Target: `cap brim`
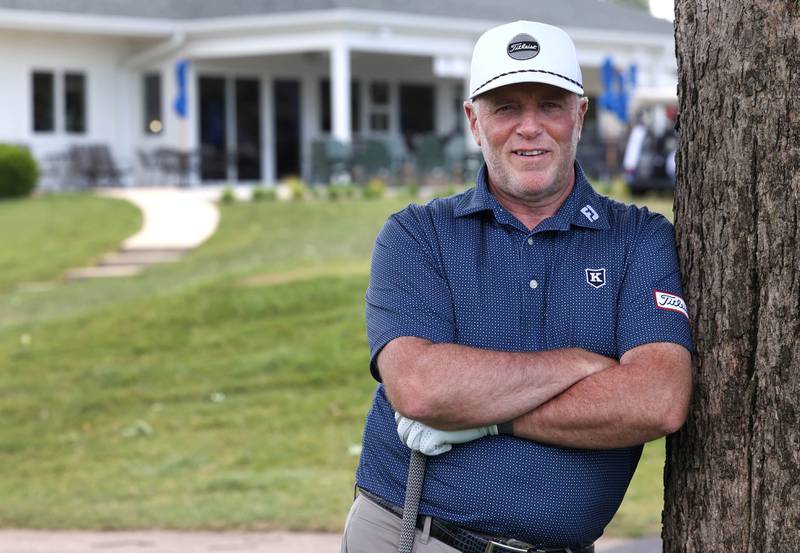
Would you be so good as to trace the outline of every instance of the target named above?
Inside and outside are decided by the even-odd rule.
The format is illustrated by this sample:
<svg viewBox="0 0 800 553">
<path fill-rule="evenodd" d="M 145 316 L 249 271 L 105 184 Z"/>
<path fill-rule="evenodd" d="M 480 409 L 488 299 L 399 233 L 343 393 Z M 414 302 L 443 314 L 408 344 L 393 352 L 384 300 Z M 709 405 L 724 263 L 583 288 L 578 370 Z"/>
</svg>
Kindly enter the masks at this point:
<svg viewBox="0 0 800 553">
<path fill-rule="evenodd" d="M 520 70 L 509 73 L 499 75 L 483 84 L 470 94 L 470 99 L 473 99 L 491 90 L 508 85 L 529 82 L 546 84 L 558 87 L 580 95 L 584 95 L 584 90 L 582 86 L 566 77 L 552 73 L 546 72 L 539 70 Z"/>
</svg>

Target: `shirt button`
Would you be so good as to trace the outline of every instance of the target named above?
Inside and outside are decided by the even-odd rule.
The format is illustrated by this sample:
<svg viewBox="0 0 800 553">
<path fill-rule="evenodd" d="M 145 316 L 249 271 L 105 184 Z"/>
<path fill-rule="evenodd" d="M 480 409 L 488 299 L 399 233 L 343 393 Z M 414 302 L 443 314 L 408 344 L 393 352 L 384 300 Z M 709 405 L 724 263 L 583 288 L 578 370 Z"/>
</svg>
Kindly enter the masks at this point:
<svg viewBox="0 0 800 553">
<path fill-rule="evenodd" d="M 532 246 L 534 241 L 532 237 L 529 237 L 527 240 L 528 245 L 530 245 Z"/>
<path fill-rule="evenodd" d="M 538 282 L 534 279 L 532 279 L 529 284 L 531 289 L 535 289 L 538 288 Z"/>
</svg>

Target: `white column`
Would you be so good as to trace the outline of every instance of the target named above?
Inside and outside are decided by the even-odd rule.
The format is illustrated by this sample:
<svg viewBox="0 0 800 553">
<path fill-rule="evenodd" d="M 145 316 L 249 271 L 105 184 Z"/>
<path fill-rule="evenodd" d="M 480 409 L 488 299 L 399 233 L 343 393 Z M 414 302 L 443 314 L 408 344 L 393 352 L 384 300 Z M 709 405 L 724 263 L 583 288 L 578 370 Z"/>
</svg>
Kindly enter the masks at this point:
<svg viewBox="0 0 800 553">
<path fill-rule="evenodd" d="M 128 69 L 118 68 L 116 76 L 116 92 L 115 96 L 116 120 L 115 138 L 118 150 L 114 153 L 122 159 L 122 164 L 132 167 L 136 167 L 137 156 L 133 146 L 134 136 L 138 136 L 134 130 L 136 120 L 142 121 L 142 117 L 135 118 L 139 113 L 142 105 L 141 90 L 141 76 L 136 83 L 136 73 Z M 123 180 L 125 186 L 140 184 L 140 174 L 136 171 Z M 140 128 L 136 129 L 141 133 Z"/>
<path fill-rule="evenodd" d="M 225 101 L 226 145 L 228 165 L 226 175 L 226 180 L 230 183 L 236 184 L 238 181 L 238 166 L 233 156 L 238 154 L 236 113 L 237 111 L 236 101 L 235 78 L 229 74 L 225 74 Z"/>
<path fill-rule="evenodd" d="M 200 144 L 200 112 L 199 89 L 199 78 L 194 60 L 190 60 L 187 72 L 187 82 L 186 89 L 188 109 L 186 120 L 187 124 L 187 130 L 185 147 L 191 150 L 199 148 Z"/>
<path fill-rule="evenodd" d="M 442 135 L 450 133 L 453 129 L 455 124 L 453 107 L 454 101 L 452 95 L 452 85 L 447 81 L 438 78 L 435 82 L 435 111 L 434 115 L 435 119 L 435 130 L 437 134 Z"/>
<path fill-rule="evenodd" d="M 267 185 L 275 185 L 276 179 L 275 140 L 274 130 L 275 124 L 274 118 L 273 83 L 272 74 L 263 74 L 261 79 L 262 137 L 262 182 Z"/>
<path fill-rule="evenodd" d="M 300 164 L 301 176 L 307 180 L 310 178 L 311 166 L 311 138 L 318 136 L 319 123 L 318 118 L 312 117 L 311 114 L 319 111 L 319 76 L 315 73 L 304 75 L 300 81 L 301 130 L 300 135 Z"/>
<path fill-rule="evenodd" d="M 351 79 L 350 52 L 348 45 L 341 40 L 332 46 L 330 53 L 331 110 L 332 118 L 332 131 L 333 137 L 340 141 L 349 143 L 352 139 L 351 118 L 351 94 L 350 83 Z"/>
</svg>

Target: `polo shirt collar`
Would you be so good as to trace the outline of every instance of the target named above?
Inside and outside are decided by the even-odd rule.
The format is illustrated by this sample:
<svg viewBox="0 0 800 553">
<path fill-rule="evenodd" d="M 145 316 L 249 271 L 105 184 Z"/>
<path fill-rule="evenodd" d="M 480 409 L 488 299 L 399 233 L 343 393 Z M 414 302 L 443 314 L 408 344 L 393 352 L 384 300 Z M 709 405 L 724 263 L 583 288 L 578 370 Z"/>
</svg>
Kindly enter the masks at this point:
<svg viewBox="0 0 800 553">
<path fill-rule="evenodd" d="M 575 161 L 575 184 L 572 191 L 555 215 L 543 221 L 536 227 L 535 232 L 550 230 L 568 230 L 571 225 L 597 229 L 609 229 L 607 199 L 596 193 L 587 179 L 579 163 Z M 516 219 L 502 207 L 488 189 L 487 168 L 484 162 L 477 175 L 475 187 L 463 195 L 455 207 L 454 214 L 458 218 L 482 211 L 492 211 L 498 223 L 518 226 Z"/>
<path fill-rule="evenodd" d="M 567 199 L 558 210 L 555 215 L 543 221 L 535 230 L 568 230 L 571 225 L 587 228 L 600 229 L 606 229 L 610 228 L 608 217 L 608 199 L 596 193 L 588 181 L 580 164 L 576 161 L 574 166 L 575 170 L 575 183 L 572 191 Z"/>
<path fill-rule="evenodd" d="M 502 208 L 492 194 L 488 191 L 487 170 L 487 166 L 483 162 L 477 174 L 475 187 L 462 195 L 454 210 L 455 217 L 467 216 L 480 211 L 493 211 L 496 217 Z"/>
</svg>

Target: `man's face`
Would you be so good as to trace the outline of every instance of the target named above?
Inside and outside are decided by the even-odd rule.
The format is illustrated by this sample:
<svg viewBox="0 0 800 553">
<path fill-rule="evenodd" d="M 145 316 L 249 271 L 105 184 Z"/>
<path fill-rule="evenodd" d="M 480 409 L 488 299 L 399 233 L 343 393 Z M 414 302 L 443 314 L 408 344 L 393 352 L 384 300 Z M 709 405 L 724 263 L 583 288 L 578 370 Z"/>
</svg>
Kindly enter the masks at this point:
<svg viewBox="0 0 800 553">
<path fill-rule="evenodd" d="M 520 83 L 492 90 L 465 104 L 465 109 L 473 136 L 483 152 L 493 193 L 500 198 L 525 203 L 540 203 L 566 195 L 574 182 L 573 164 L 587 106 L 587 100 L 561 88 L 537 83 Z"/>
</svg>

